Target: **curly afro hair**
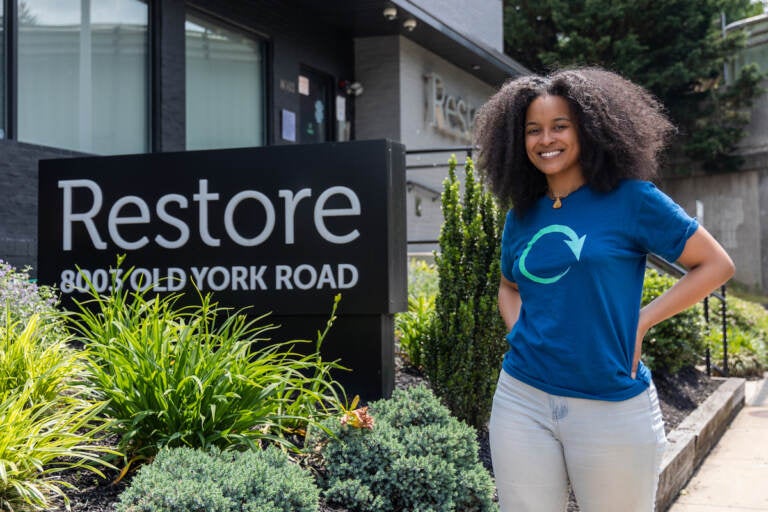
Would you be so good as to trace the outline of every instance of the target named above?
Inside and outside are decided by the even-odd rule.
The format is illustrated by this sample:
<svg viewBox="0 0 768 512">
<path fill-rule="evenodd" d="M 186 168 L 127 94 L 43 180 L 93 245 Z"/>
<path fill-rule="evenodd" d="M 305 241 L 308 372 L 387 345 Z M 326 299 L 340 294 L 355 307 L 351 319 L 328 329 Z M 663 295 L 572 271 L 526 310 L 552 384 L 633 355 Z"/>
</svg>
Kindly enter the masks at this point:
<svg viewBox="0 0 768 512">
<path fill-rule="evenodd" d="M 586 67 L 561 70 L 545 76 L 530 75 L 509 81 L 478 111 L 475 128 L 475 140 L 478 147 L 478 166 L 495 196 L 504 204 L 512 203 L 518 216 L 524 215 L 547 190 L 546 177 L 532 165 L 526 154 L 524 123 L 528 107 L 535 98 L 544 95 L 560 96 L 567 100 L 575 116 L 580 146 L 580 161 L 587 184 L 595 190 L 607 192 L 615 188 L 622 179 L 631 178 L 653 181 L 657 178 L 659 153 L 676 130 L 665 114 L 662 105 L 646 90 L 616 74 L 597 67 Z"/>
</svg>

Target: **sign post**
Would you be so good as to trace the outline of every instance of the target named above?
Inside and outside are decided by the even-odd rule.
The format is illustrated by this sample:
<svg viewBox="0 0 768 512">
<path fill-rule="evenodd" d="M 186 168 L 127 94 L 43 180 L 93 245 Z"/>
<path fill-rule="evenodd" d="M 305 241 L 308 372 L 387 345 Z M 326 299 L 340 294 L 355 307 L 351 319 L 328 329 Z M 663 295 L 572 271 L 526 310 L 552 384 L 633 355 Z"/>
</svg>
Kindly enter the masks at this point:
<svg viewBox="0 0 768 512">
<path fill-rule="evenodd" d="M 39 176 L 38 276 L 41 283 L 58 286 L 65 306 L 85 292 L 84 274 L 101 291 L 108 292 L 118 254 L 126 254 L 125 266 L 135 269 L 123 285 L 128 287 L 153 286 L 157 292 L 211 292 L 218 303 L 237 308 L 247 307 L 255 315 L 271 312 L 270 322 L 281 324 L 274 340 L 313 339 L 328 319 L 335 294 L 342 294 L 337 320 L 323 345 L 324 358 L 337 359 L 352 371 L 336 374 L 349 393 L 368 400 L 390 395 L 394 383 L 393 313 L 407 309 L 406 227 L 405 222 L 405 151 L 403 145 L 385 140 L 338 143 L 47 160 L 40 161 Z"/>
</svg>

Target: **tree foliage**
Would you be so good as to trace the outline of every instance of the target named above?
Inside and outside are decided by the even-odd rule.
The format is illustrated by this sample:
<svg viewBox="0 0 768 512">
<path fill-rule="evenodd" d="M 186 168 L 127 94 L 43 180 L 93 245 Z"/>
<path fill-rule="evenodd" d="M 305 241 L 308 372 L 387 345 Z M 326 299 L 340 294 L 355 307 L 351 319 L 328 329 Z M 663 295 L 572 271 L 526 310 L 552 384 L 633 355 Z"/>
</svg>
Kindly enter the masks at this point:
<svg viewBox="0 0 768 512">
<path fill-rule="evenodd" d="M 725 86 L 724 67 L 745 43 L 746 35 L 740 31 L 731 31 L 723 38 L 721 14 L 729 22 L 763 12 L 761 5 L 741 0 L 504 0 L 505 52 L 535 72 L 543 72 L 556 67 L 579 65 L 598 65 L 619 73 L 647 88 L 662 101 L 681 134 L 675 146 L 676 153 L 701 163 L 705 170 L 734 170 L 742 162 L 733 152 L 737 143 L 745 134 L 744 129 L 749 120 L 748 108 L 760 90 L 759 83 L 762 77 L 755 65 L 747 66 Z"/>
<path fill-rule="evenodd" d="M 455 172 L 456 160 L 452 157 L 442 196 L 442 205 L 444 220 L 440 236 L 440 253 L 436 258 L 439 280 L 439 288 L 435 303 L 435 315 L 431 334 L 424 339 L 422 362 L 435 392 L 443 400 L 454 415 L 475 427 L 482 428 L 488 420 L 495 386 L 506 344 L 504 340 L 505 328 L 497 309 L 497 295 L 500 276 L 500 249 L 501 217 L 492 197 L 475 177 L 472 159 L 466 159 L 463 198 L 460 192 L 460 184 Z"/>
</svg>

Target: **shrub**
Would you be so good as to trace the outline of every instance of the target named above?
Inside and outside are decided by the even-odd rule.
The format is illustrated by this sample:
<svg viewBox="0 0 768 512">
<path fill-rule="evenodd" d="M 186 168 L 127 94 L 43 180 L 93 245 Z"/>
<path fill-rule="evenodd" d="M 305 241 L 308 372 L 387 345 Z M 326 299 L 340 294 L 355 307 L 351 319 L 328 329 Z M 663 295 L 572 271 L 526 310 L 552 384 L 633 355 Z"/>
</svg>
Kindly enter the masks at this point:
<svg viewBox="0 0 768 512">
<path fill-rule="evenodd" d="M 128 487 L 121 495 L 116 509 L 121 512 L 312 512 L 318 509 L 319 491 L 311 475 L 289 460 L 286 454 L 272 446 L 264 450 L 247 450 L 243 452 L 220 452 L 214 449 L 209 453 L 194 449 L 183 447 L 161 450 L 153 462 L 141 468 Z"/>
<path fill-rule="evenodd" d="M 99 296 L 92 287 L 90 299 L 70 318 L 80 340 L 87 346 L 91 384 L 108 403 L 105 413 L 114 420 L 113 429 L 119 437 L 119 448 L 133 459 L 151 458 L 161 447 L 186 446 L 207 449 L 213 446 L 221 447 L 255 448 L 264 440 L 276 442 L 295 450 L 294 440 L 306 427 L 340 411 L 343 389 L 328 374 L 339 365 L 321 360 L 319 353 L 321 343 L 334 317 L 329 322 L 324 333 L 319 333 L 314 352 L 306 357 L 290 351 L 294 343 L 268 344 L 264 335 L 272 326 L 257 325 L 264 317 L 249 320 L 245 315 L 213 304 L 209 296 L 201 297 L 199 305 L 179 306 L 180 295 L 155 295 L 148 291 L 130 292 L 115 285 L 109 295 Z"/>
<path fill-rule="evenodd" d="M 11 322 L 18 326 L 24 326 L 29 318 L 36 314 L 44 319 L 43 326 L 46 329 L 52 328 L 57 331 L 57 336 L 64 336 L 59 313 L 56 307 L 58 303 L 58 298 L 54 290 L 47 286 L 38 286 L 29 276 L 30 267 L 19 270 L 0 259 L 0 307 L 6 312 L 6 316 L 10 316 Z"/>
<path fill-rule="evenodd" d="M 65 339 L 46 339 L 52 332 L 41 327 L 41 318 L 33 313 L 23 325 L 20 320 L 12 321 L 7 305 L 0 310 L 4 312 L 4 323 L 0 329 L 0 510 L 35 508 L 46 510 L 55 496 L 61 496 L 67 502 L 64 490 L 72 486 L 59 476 L 65 471 L 78 467 L 103 476 L 99 468 L 108 465 L 99 456 L 112 451 L 97 445 L 96 440 L 101 437 L 105 424 L 99 415 L 105 404 L 93 400 L 89 390 L 83 384 L 84 365 L 78 353 L 69 349 Z"/>
<path fill-rule="evenodd" d="M 420 259 L 412 258 L 409 263 L 408 274 L 408 294 L 415 297 L 424 296 L 435 296 L 438 291 L 438 278 L 437 267 L 433 264 Z"/>
<path fill-rule="evenodd" d="M 439 279 L 439 291 L 435 303 L 436 314 L 431 335 L 426 338 L 423 353 L 423 363 L 430 383 L 455 416 L 480 429 L 487 423 L 503 354 L 507 346 L 504 340 L 505 327 L 497 308 L 497 298 L 500 275 L 500 249 L 501 217 L 492 197 L 475 178 L 472 160 L 466 159 L 463 199 L 459 193 L 459 182 L 455 174 L 456 160 L 452 157 L 442 197 L 444 221 L 440 235 L 440 254 L 436 256 Z"/>
<path fill-rule="evenodd" d="M 490 476 L 479 462 L 476 434 L 471 427 L 451 416 L 449 411 L 424 385 L 404 390 L 396 390 L 391 399 L 378 401 L 370 404 L 369 413 L 376 421 L 371 429 L 353 428 L 328 419 L 326 425 L 333 436 L 321 436 L 318 442 L 324 462 L 324 470 L 319 481 L 328 502 L 354 511 L 385 512 L 406 510 L 475 511 L 497 510 L 492 500 L 494 485 Z"/>
<path fill-rule="evenodd" d="M 651 328 L 645 336 L 643 344 L 643 362 L 653 370 L 674 374 L 683 367 L 693 365 L 701 361 L 705 351 L 704 321 L 702 305 L 700 303 Z M 670 276 L 661 274 L 652 268 L 646 271 L 642 300 L 644 306 L 674 285 L 677 280 Z"/>
<path fill-rule="evenodd" d="M 405 359 L 409 361 L 414 367 L 422 367 L 423 349 L 426 337 L 430 335 L 434 319 L 436 294 L 438 281 L 436 267 L 421 260 L 412 259 L 409 263 L 408 284 L 408 311 L 395 314 L 396 334 L 399 340 L 400 350 Z"/>
<path fill-rule="evenodd" d="M 726 332 L 728 343 L 728 363 L 729 375 L 748 377 L 760 377 L 768 366 L 768 313 L 762 305 L 739 298 L 728 294 L 727 299 Z M 722 310 L 718 300 L 710 300 L 710 323 L 708 327 L 707 342 L 711 352 L 711 357 L 714 364 L 722 369 L 724 354 L 722 342 Z"/>
</svg>

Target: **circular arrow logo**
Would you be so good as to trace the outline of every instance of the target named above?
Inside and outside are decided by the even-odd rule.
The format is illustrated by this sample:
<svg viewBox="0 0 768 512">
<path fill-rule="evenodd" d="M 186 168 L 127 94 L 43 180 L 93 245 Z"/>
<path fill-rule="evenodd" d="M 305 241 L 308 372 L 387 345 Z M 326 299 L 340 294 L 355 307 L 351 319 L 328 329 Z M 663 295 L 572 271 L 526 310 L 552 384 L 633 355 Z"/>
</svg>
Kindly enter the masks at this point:
<svg viewBox="0 0 768 512">
<path fill-rule="evenodd" d="M 535 243 L 544 236 L 550 233 L 561 233 L 566 235 L 567 239 L 563 241 L 573 253 L 578 262 L 587 235 L 579 237 L 575 231 L 569 227 L 564 225 L 553 224 L 543 228 L 536 233 L 528 243 L 519 260 L 519 268 L 522 274 L 530 280 L 540 284 L 552 284 L 558 281 L 567 274 L 571 267 L 570 266 L 558 275 L 551 277 L 540 277 L 533 274 L 528 271 L 525 265 L 525 261 L 528 254 Z"/>
</svg>

